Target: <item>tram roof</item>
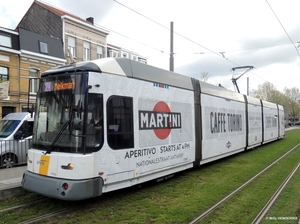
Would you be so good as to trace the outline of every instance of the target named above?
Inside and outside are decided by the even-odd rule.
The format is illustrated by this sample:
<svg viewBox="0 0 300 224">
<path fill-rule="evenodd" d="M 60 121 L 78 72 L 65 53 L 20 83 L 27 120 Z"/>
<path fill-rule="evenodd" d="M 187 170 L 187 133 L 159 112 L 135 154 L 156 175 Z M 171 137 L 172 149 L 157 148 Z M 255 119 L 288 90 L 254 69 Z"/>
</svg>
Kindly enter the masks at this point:
<svg viewBox="0 0 300 224">
<path fill-rule="evenodd" d="M 217 86 L 204 82 L 200 82 L 201 93 L 227 99 L 232 100 L 243 102 L 244 102 L 244 98 L 243 94 L 237 93 L 238 92 L 234 92 L 223 87 Z"/>
<path fill-rule="evenodd" d="M 264 107 L 270 108 L 277 109 L 277 104 L 263 100 L 262 99 L 262 103 Z"/>
<path fill-rule="evenodd" d="M 120 66 L 124 72 L 126 76 L 133 78 L 159 83 L 186 89 L 193 90 L 193 88 L 191 78 L 183 75 L 162 69 L 135 61 L 123 58 L 116 58 L 116 61 Z"/>
<path fill-rule="evenodd" d="M 127 58 L 105 58 L 89 61 L 80 62 L 64 66 L 57 67 L 46 71 L 42 74 L 42 78 L 43 77 L 59 73 L 60 74 L 78 71 L 76 72 L 85 71 L 100 72 L 105 73 L 124 76 L 154 82 L 191 90 L 193 89 L 191 78 L 177 73 L 172 72 L 149 65 L 132 60 Z"/>
<path fill-rule="evenodd" d="M 126 76 L 130 78 L 133 78 L 152 82 L 176 87 L 191 90 L 193 90 L 192 78 L 190 77 L 166 70 L 142 63 L 126 58 L 105 58 L 89 61 L 85 61 L 72 64 L 51 69 L 43 73 L 42 76 L 43 77 L 54 74 L 61 74 L 71 72 L 89 71 L 106 73 L 115 75 Z M 226 98 L 239 101 L 244 101 L 243 95 L 224 88 L 200 81 L 201 92 L 219 97 Z"/>
</svg>

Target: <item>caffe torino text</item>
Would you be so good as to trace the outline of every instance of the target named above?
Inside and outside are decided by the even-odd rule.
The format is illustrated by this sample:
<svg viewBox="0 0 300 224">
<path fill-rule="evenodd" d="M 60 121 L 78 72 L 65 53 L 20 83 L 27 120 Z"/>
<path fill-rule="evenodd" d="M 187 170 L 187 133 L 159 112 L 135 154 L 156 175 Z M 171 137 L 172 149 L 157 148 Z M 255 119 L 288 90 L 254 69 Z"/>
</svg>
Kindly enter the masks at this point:
<svg viewBox="0 0 300 224">
<path fill-rule="evenodd" d="M 238 114 L 227 113 L 217 112 L 211 112 L 210 115 L 210 125 L 211 133 L 217 133 L 230 132 L 241 131 L 242 129 L 242 115 Z"/>
</svg>

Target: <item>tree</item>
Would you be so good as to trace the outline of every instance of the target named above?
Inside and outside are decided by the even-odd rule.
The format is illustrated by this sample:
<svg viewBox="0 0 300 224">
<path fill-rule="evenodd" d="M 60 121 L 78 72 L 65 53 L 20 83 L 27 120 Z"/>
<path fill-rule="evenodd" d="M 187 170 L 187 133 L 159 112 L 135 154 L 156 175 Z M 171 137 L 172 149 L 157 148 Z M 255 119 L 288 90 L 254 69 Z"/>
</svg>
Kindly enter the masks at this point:
<svg viewBox="0 0 300 224">
<path fill-rule="evenodd" d="M 200 80 L 204 82 L 208 82 L 207 81 L 209 77 L 208 73 L 210 72 L 202 72 L 200 76 Z"/>
<path fill-rule="evenodd" d="M 276 100 L 280 92 L 279 92 L 273 84 L 269 82 L 266 82 L 262 84 L 264 85 L 259 85 L 258 88 L 258 90 L 254 90 L 252 94 L 253 97 L 261 99 L 267 101 L 276 103 L 277 100 Z"/>
<path fill-rule="evenodd" d="M 250 95 L 252 96 L 260 99 L 278 104 L 283 106 L 286 116 L 286 120 L 288 116 L 288 112 L 289 108 L 287 102 L 288 101 L 286 95 L 277 90 L 275 86 L 269 82 L 265 82 L 263 85 L 259 85 L 258 90 L 253 90 L 253 93 Z"/>
<path fill-rule="evenodd" d="M 294 122 L 296 118 L 297 117 L 300 115 L 300 105 L 299 107 L 300 99 L 300 92 L 298 88 L 294 87 L 290 89 L 286 87 L 285 87 L 283 91 L 286 98 L 286 112 L 288 113 L 289 117 L 292 117 Z"/>
<path fill-rule="evenodd" d="M 285 113 L 287 121 L 291 117 L 293 121 L 297 120 L 295 119 L 300 116 L 300 93 L 299 89 L 295 87 L 290 89 L 286 87 L 284 88 L 283 93 L 282 93 L 277 90 L 276 89 L 274 85 L 269 82 L 266 82 L 262 84 L 264 85 L 259 85 L 257 90 L 253 90 L 251 96 L 264 100 L 278 104 L 282 105 L 284 108 Z"/>
</svg>

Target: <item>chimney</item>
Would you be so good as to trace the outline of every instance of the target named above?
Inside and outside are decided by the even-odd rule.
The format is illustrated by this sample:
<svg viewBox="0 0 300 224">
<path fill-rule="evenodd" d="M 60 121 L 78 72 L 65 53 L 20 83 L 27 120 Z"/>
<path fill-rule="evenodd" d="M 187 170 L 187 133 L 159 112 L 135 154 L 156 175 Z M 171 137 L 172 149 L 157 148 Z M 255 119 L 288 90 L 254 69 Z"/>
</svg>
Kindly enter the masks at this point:
<svg viewBox="0 0 300 224">
<path fill-rule="evenodd" d="M 93 25 L 94 25 L 94 18 L 92 17 L 90 17 L 85 20 L 89 22 Z"/>
</svg>

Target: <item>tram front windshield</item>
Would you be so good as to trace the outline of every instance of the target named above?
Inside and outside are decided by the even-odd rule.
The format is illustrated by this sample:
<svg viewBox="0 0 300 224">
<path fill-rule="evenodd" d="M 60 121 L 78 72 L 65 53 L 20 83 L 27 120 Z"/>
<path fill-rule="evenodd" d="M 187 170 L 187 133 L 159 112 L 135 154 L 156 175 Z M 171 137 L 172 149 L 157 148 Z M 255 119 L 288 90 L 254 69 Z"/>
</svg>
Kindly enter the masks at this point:
<svg viewBox="0 0 300 224">
<path fill-rule="evenodd" d="M 41 79 L 36 104 L 36 113 L 34 125 L 33 148 L 45 151 L 50 154 L 52 152 L 81 153 L 88 153 L 100 150 L 103 143 L 102 120 L 103 108 L 103 98 L 101 94 L 88 94 L 88 73 L 78 73 L 74 74 L 51 76 Z M 97 124 L 93 120 L 93 116 L 97 116 Z"/>
</svg>

